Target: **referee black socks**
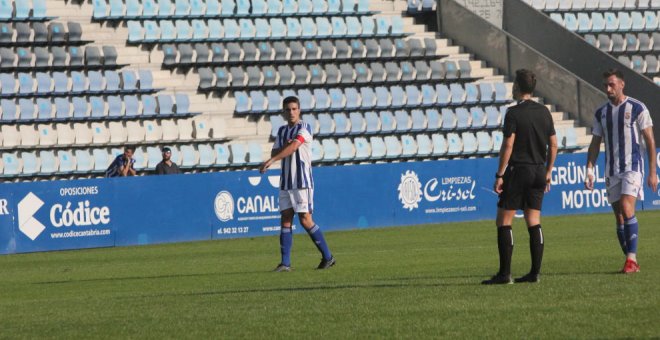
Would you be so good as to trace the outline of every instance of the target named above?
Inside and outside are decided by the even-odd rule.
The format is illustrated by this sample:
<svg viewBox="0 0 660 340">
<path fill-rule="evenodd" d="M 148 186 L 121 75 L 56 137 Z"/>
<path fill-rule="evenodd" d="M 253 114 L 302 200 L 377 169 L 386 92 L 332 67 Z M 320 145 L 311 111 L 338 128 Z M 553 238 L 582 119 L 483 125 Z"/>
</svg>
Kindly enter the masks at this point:
<svg viewBox="0 0 660 340">
<path fill-rule="evenodd" d="M 530 239 L 530 251 L 532 264 L 530 274 L 537 275 L 540 273 L 541 265 L 543 256 L 544 246 L 544 239 L 541 227 L 541 224 L 528 228 Z"/>
<path fill-rule="evenodd" d="M 500 275 L 509 276 L 511 273 L 511 263 L 513 248 L 513 242 L 512 231 L 511 226 L 500 226 L 497 228 L 498 248 L 499 253 L 500 267 L 498 273 Z"/>
</svg>

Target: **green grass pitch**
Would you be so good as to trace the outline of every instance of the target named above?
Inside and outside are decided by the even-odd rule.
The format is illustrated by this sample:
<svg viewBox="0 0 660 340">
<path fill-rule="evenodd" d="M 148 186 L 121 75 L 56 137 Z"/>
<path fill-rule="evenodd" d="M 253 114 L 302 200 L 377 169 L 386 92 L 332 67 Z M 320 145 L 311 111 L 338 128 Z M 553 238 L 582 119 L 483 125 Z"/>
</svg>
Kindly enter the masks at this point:
<svg viewBox="0 0 660 340">
<path fill-rule="evenodd" d="M 350 231 L 325 234 L 338 262 L 328 271 L 314 271 L 320 257 L 307 235 L 295 235 L 292 273 L 270 273 L 279 260 L 279 245 L 276 237 L 0 256 L 0 338 L 249 338 L 340 338 L 635 338 L 660 337 L 660 211 L 637 213 L 640 223 L 640 273 L 630 275 L 616 274 L 625 261 L 617 243 L 612 214 L 553 217 L 543 218 L 546 247 L 541 283 L 483 287 L 479 282 L 497 271 L 496 231 L 492 221 Z M 523 275 L 529 268 L 528 235 L 521 220 L 514 221 L 514 275 Z"/>
</svg>

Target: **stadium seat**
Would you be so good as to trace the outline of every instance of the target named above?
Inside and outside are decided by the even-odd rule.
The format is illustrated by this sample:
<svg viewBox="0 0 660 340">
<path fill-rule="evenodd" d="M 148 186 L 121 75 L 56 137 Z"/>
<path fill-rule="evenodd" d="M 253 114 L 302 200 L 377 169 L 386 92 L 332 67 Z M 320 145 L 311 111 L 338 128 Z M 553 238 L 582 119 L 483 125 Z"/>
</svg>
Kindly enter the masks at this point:
<svg viewBox="0 0 660 340">
<path fill-rule="evenodd" d="M 412 120 L 410 116 L 407 112 L 407 111 L 402 110 L 398 110 L 396 111 L 395 112 L 394 117 L 396 128 L 395 128 L 397 133 L 402 133 L 410 131 L 410 130 L 412 126 Z"/>
<path fill-rule="evenodd" d="M 430 156 L 433 152 L 433 144 L 431 140 L 428 135 L 422 134 L 417 134 L 416 137 L 417 151 L 416 153 L 417 157 L 425 158 L 426 157 Z"/>
<path fill-rule="evenodd" d="M 463 144 L 460 136 L 456 133 L 448 133 L 447 136 L 447 146 L 448 144 L 447 153 L 449 155 L 458 155 L 462 153 L 463 151 Z"/>
<path fill-rule="evenodd" d="M 3 173 L 6 176 L 16 176 L 20 174 L 22 170 L 22 165 L 18 156 L 16 153 L 8 153 L 6 152 L 2 154 L 2 163 L 4 164 Z"/>
<path fill-rule="evenodd" d="M 325 162 L 335 162 L 339 157 L 339 148 L 335 141 L 331 139 L 325 139 L 321 142 L 323 149 L 323 157 L 322 161 Z"/>
<path fill-rule="evenodd" d="M 477 143 L 477 153 L 483 154 L 487 154 L 493 151 L 493 147 L 492 140 L 489 134 L 485 131 L 479 131 L 476 133 Z"/>
<path fill-rule="evenodd" d="M 345 113 L 336 113 L 332 115 L 335 127 L 334 135 L 345 135 L 349 133 L 351 128 L 350 122 Z"/>
<path fill-rule="evenodd" d="M 311 147 L 311 153 L 312 161 L 313 163 L 322 161 L 323 157 L 323 148 L 321 144 L 318 140 L 314 139 L 312 142 Z"/>
<path fill-rule="evenodd" d="M 402 155 L 403 149 L 401 144 L 399 140 L 396 136 L 385 136 L 384 140 L 385 144 L 386 150 L 385 158 L 391 159 L 395 159 L 401 157 Z"/>
<path fill-rule="evenodd" d="M 338 143 L 339 155 L 338 160 L 344 162 L 349 161 L 353 161 L 355 157 L 356 151 L 354 146 L 350 139 L 346 138 L 339 138 Z"/>
<path fill-rule="evenodd" d="M 71 151 L 67 150 L 59 150 L 57 153 L 57 157 L 59 165 L 59 173 L 73 173 L 76 169 L 76 160 Z M 51 152 L 46 151 L 42 151 L 40 156 L 43 162 L 44 156 Z"/>
<path fill-rule="evenodd" d="M 375 136 L 369 139 L 371 147 L 371 152 L 370 159 L 373 160 L 380 160 L 386 157 L 387 151 L 386 145 L 384 141 L 381 137 Z"/>
<path fill-rule="evenodd" d="M 407 158 L 412 158 L 417 156 L 417 153 L 418 149 L 417 144 L 415 140 L 416 139 L 409 135 L 405 135 L 401 136 L 401 145 L 402 149 L 401 156 Z"/>
<path fill-rule="evenodd" d="M 21 174 L 24 176 L 30 176 L 35 175 L 39 172 L 40 168 L 40 161 L 37 156 L 35 152 L 20 152 L 20 158 L 22 162 L 22 169 Z"/>
<path fill-rule="evenodd" d="M 380 128 L 381 132 L 386 133 L 390 133 L 395 132 L 395 131 L 397 127 L 397 123 L 391 111 L 381 111 L 379 114 L 380 122 L 381 124 Z"/>
</svg>

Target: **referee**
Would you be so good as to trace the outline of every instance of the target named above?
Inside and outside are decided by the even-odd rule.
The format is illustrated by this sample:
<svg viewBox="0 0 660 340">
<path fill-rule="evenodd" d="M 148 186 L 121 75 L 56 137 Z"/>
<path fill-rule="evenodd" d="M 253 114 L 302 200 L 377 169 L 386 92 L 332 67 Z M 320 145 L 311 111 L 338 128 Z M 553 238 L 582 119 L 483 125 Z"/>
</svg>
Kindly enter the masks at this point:
<svg viewBox="0 0 660 340">
<path fill-rule="evenodd" d="M 494 191 L 499 194 L 498 208 L 496 220 L 500 268 L 495 276 L 481 283 L 486 284 L 511 284 L 511 262 L 513 247 L 513 239 L 511 226 L 516 210 L 523 210 L 530 237 L 531 269 L 527 275 L 515 279 L 515 282 L 538 282 L 544 247 L 543 235 L 540 222 L 542 202 L 544 195 L 550 188 L 551 173 L 557 152 L 557 143 L 552 116 L 547 108 L 531 99 L 536 85 L 536 76 L 530 70 L 518 69 L 513 87 L 513 96 L 519 102 L 507 110 L 503 131 L 504 139 L 499 154 L 499 166 L 495 176 Z"/>
</svg>

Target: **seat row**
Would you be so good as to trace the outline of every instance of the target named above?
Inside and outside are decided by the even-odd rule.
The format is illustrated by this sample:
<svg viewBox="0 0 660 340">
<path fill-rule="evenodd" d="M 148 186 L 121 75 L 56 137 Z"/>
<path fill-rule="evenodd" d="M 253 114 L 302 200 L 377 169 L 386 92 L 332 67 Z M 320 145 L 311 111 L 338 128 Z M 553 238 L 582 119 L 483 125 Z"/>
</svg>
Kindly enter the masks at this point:
<svg viewBox="0 0 660 340">
<path fill-rule="evenodd" d="M 635 55 L 630 56 L 626 55 L 620 55 L 617 59 L 623 64 L 639 73 L 650 75 L 654 75 L 660 73 L 660 63 L 655 55 L 650 54 L 645 56 Z"/>
<path fill-rule="evenodd" d="M 174 96 L 165 94 L 153 95 L 131 95 L 121 96 L 117 95 L 103 96 L 73 97 L 69 98 L 63 97 L 30 99 L 22 98 L 18 99 L 18 103 L 12 99 L 4 99 L 0 100 L 1 115 L 0 120 L 4 122 L 20 122 L 66 120 L 95 120 L 143 118 L 173 115 L 185 116 L 194 114 L 189 111 L 189 99 L 187 94 L 178 93 Z"/>
<path fill-rule="evenodd" d="M 573 11 L 590 10 L 595 11 L 618 10 L 624 10 L 622 9 L 632 10 L 647 9 L 652 8 L 656 9 L 660 8 L 660 1 L 656 0 L 524 0 L 534 8 L 548 12 L 561 11 Z"/>
<path fill-rule="evenodd" d="M 65 123 L 47 124 L 27 124 L 15 125 L 5 124 L 0 128 L 2 149 L 10 150 L 19 149 L 34 149 L 75 148 L 86 147 L 91 145 L 100 146 L 122 145 L 126 143 L 139 145 L 146 144 L 179 143 L 194 140 L 198 142 L 205 141 L 221 141 L 226 139 L 226 123 L 222 117 L 208 117 L 198 116 L 194 118 L 145 120 L 141 121 L 125 121 Z"/>
<path fill-rule="evenodd" d="M 475 134 L 471 132 L 455 133 L 451 132 L 446 134 L 435 133 L 430 135 L 425 134 L 394 136 L 380 136 L 347 138 L 340 138 L 336 141 L 332 139 L 314 140 L 312 147 L 312 161 L 325 163 L 348 162 L 371 162 L 404 160 L 414 158 L 422 159 L 429 158 L 454 157 L 466 157 L 490 154 L 498 151 L 502 141 L 502 133 L 498 131 L 489 132 L 480 131 Z"/>
<path fill-rule="evenodd" d="M 129 70 L 118 72 L 110 70 L 102 71 L 89 71 L 85 72 L 73 71 L 69 73 L 65 72 L 38 72 L 34 75 L 22 72 L 17 74 L 0 73 L 0 97 L 22 97 L 88 95 L 109 94 L 128 94 L 151 93 L 157 90 L 153 88 L 153 77 L 150 70 L 139 70 L 139 78 L 135 71 Z"/>
<path fill-rule="evenodd" d="M 207 20 L 195 19 L 190 21 L 186 20 L 141 21 L 128 21 L 127 25 L 129 33 L 128 42 L 137 44 L 148 43 L 154 43 L 202 41 L 228 41 L 244 39 L 260 40 L 309 39 L 385 36 L 404 36 L 403 26 L 403 18 L 396 16 L 331 17 L 322 17 L 284 18 L 261 19 L 217 19 Z"/>
<path fill-rule="evenodd" d="M 113 69 L 118 67 L 117 60 L 117 49 L 113 46 L 102 46 L 100 49 L 96 46 L 88 46 L 84 47 L 74 46 L 62 47 L 58 46 L 54 46 L 49 48 L 43 47 L 35 47 L 33 48 L 21 47 L 15 49 L 9 48 L 0 48 L 0 70 L 13 72 L 22 70 L 29 71 L 43 70 L 78 69 L 100 69 L 109 68 Z"/>
<path fill-rule="evenodd" d="M 512 100 L 511 84 L 498 82 L 492 83 L 485 82 L 481 83 L 466 83 L 464 87 L 458 83 L 430 85 L 408 85 L 404 87 L 396 85 L 390 87 L 380 86 L 376 87 L 315 89 L 312 91 L 308 89 L 279 91 L 275 90 L 246 92 L 242 91 L 235 92 L 236 100 L 236 114 L 262 114 L 268 112 L 281 112 L 281 105 L 282 99 L 291 96 L 297 96 L 300 100 L 300 107 L 303 112 L 312 111 L 318 112 L 350 110 L 370 110 L 375 108 L 384 109 L 431 107 L 439 106 L 484 105 L 492 103 L 506 103 Z"/>
<path fill-rule="evenodd" d="M 189 18 L 210 17 L 208 18 L 227 17 L 299 16 L 346 15 L 369 14 L 368 0 L 254 0 L 250 1 L 246 0 L 191 0 L 108 0 L 93 0 L 93 18 L 97 20 L 125 20 L 148 19 Z"/>
<path fill-rule="evenodd" d="M 115 148 L 109 149 L 103 148 L 94 149 L 25 151 L 11 153 L 7 152 L 3 153 L 0 168 L 3 177 L 73 176 L 94 176 L 101 177 L 105 172 L 115 157 L 123 153 L 123 149 Z M 245 143 L 241 142 L 234 142 L 227 144 L 202 144 L 173 146 L 168 146 L 172 152 L 171 159 L 183 169 L 200 169 L 204 170 L 217 167 L 246 166 L 255 166 L 261 163 L 263 159 L 261 146 L 254 142 Z M 134 153 L 135 162 L 134 166 L 138 174 L 155 170 L 156 166 L 162 159 L 161 147 L 156 146 L 137 147 Z"/>
<path fill-rule="evenodd" d="M 437 46 L 434 38 L 417 39 L 413 38 L 403 39 L 380 38 L 376 39 L 330 40 L 323 40 L 318 43 L 314 40 L 291 41 L 259 42 L 232 42 L 225 44 L 220 43 L 172 44 L 163 44 L 162 49 L 164 56 L 163 65 L 172 67 L 189 66 L 223 65 L 276 64 L 295 62 L 325 62 L 394 60 L 429 59 L 439 57 L 436 53 Z"/>
<path fill-rule="evenodd" d="M 46 14 L 46 0 L 18 0 L 14 1 L 10 0 L 0 1 L 0 21 L 41 21 L 50 19 Z"/>
<path fill-rule="evenodd" d="M 627 53 L 634 54 L 640 52 L 648 52 L 648 53 L 660 51 L 660 32 L 655 32 L 650 35 L 646 33 L 626 33 L 625 35 L 618 33 L 592 35 L 594 34 L 585 34 L 584 38 L 589 43 L 605 52 L 622 53 Z"/>
<path fill-rule="evenodd" d="M 436 0 L 407 0 L 407 13 L 413 15 L 417 13 L 424 12 L 434 12 L 437 8 L 437 4 Z"/>
<path fill-rule="evenodd" d="M 471 68 L 469 60 L 448 60 L 444 62 L 434 60 L 429 63 L 419 59 L 413 63 L 406 61 L 400 63 L 394 62 L 388 62 L 384 64 L 377 62 L 368 64 L 362 63 L 353 64 L 347 63 L 318 65 L 296 65 L 292 68 L 287 65 L 259 67 L 251 66 L 244 69 L 240 67 L 232 67 L 228 70 L 222 67 L 216 68 L 214 73 L 210 68 L 200 68 L 198 71 L 200 75 L 200 89 L 232 89 L 236 90 L 287 87 L 317 87 L 323 85 L 355 86 L 357 84 L 368 84 L 372 86 L 422 82 L 429 83 L 460 79 L 464 81 L 471 80 Z"/>
<path fill-rule="evenodd" d="M 349 114 L 343 113 L 322 113 L 317 115 L 305 114 L 301 118 L 313 127 L 313 134 L 319 136 L 368 135 L 387 134 L 395 134 L 427 132 L 473 130 L 483 130 L 500 128 L 508 106 L 504 105 L 499 107 L 491 106 L 482 107 L 478 106 L 470 108 L 461 107 L 454 110 L 447 108 L 439 110 L 433 108 L 424 110 L 414 109 L 409 112 L 405 110 L 389 111 L 381 111 L 353 112 Z M 280 115 L 270 117 L 272 129 L 271 136 L 275 137 L 280 126 L 286 123 Z"/>
<path fill-rule="evenodd" d="M 659 31 L 659 22 L 658 17 L 660 12 L 652 11 L 647 11 L 643 12 L 637 11 L 631 12 L 580 12 L 576 14 L 571 12 L 563 13 L 550 13 L 550 17 L 555 21 L 569 30 L 580 33 L 595 32 L 634 32 L 638 31 L 655 32 Z"/>
<path fill-rule="evenodd" d="M 86 42 L 81 39 L 82 35 L 82 29 L 80 24 L 75 22 L 66 22 L 66 28 L 63 23 L 55 22 L 46 23 L 38 22 L 28 23 L 19 22 L 15 23 L 0 23 L 0 46 L 24 46 L 47 45 L 57 46 L 78 45 Z"/>
</svg>

